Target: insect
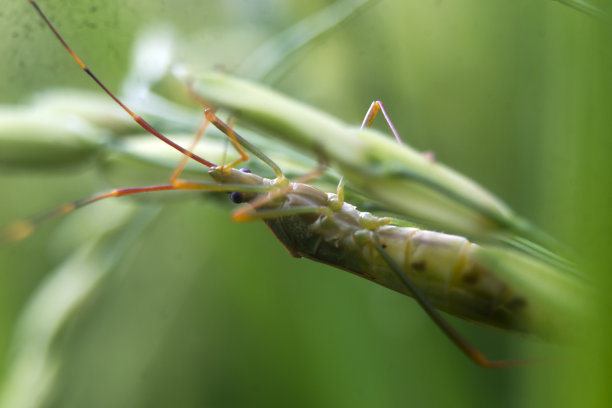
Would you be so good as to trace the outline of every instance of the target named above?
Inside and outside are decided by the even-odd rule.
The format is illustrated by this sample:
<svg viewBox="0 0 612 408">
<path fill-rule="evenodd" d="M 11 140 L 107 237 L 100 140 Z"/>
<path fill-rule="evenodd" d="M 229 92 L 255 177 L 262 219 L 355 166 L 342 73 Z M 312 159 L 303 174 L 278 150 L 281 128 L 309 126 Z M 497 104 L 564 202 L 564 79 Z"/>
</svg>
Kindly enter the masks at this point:
<svg viewBox="0 0 612 408">
<path fill-rule="evenodd" d="M 444 332 L 475 362 L 486 367 L 508 366 L 517 363 L 512 361 L 491 362 L 463 339 L 442 317 L 434 307 L 495 327 L 521 331 L 530 329 L 521 316 L 530 301 L 498 279 L 478 257 L 481 247 L 461 237 L 413 228 L 390 225 L 389 219 L 361 212 L 343 200 L 343 186 L 339 186 L 335 194 L 327 194 L 306 184 L 321 173 L 323 166 L 304 177 L 292 182 L 286 179 L 279 167 L 269 158 L 218 118 L 211 107 L 205 111 L 207 121 L 198 130 L 196 142 L 204 132 L 209 121 L 227 136 L 241 156 L 236 161 L 223 165 L 217 165 L 168 139 L 126 106 L 95 77 L 83 62 L 72 51 L 42 12 L 35 1 L 29 0 L 54 33 L 85 72 L 143 128 L 184 155 L 185 159 L 172 175 L 170 184 L 154 186 L 119 189 L 60 207 L 56 210 L 37 219 L 14 224 L 7 232 L 7 241 L 24 238 L 43 222 L 81 207 L 106 198 L 158 191 L 181 190 L 221 191 L 230 192 L 233 202 L 246 203 L 234 213 L 234 219 L 241 221 L 262 219 L 294 256 L 303 256 L 347 270 L 400 292 L 413 296 Z M 216 183 L 180 179 L 180 175 L 188 158 L 210 168 L 209 173 Z M 269 179 L 235 168 L 248 158 L 247 151 L 258 157 L 274 171 L 276 179 Z"/>
</svg>

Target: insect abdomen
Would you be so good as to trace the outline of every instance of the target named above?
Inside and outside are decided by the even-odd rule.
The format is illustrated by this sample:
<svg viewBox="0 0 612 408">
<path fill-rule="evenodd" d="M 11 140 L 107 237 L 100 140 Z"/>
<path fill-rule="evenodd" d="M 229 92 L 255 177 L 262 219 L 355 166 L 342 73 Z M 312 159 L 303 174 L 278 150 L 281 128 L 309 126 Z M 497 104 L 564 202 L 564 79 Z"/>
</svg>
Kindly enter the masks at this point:
<svg viewBox="0 0 612 408">
<path fill-rule="evenodd" d="M 435 307 L 460 317 L 488 325 L 510 330 L 527 331 L 528 326 L 523 312 L 528 303 L 512 288 L 501 280 L 488 268 L 479 261 L 476 252 L 482 248 L 462 237 L 414 228 L 386 226 L 378 229 L 377 233 L 383 246 L 398 264 L 428 298 Z M 389 267 L 378 254 L 372 253 L 372 272 L 381 275 L 392 289 L 411 295 L 393 272 L 385 270 Z"/>
</svg>

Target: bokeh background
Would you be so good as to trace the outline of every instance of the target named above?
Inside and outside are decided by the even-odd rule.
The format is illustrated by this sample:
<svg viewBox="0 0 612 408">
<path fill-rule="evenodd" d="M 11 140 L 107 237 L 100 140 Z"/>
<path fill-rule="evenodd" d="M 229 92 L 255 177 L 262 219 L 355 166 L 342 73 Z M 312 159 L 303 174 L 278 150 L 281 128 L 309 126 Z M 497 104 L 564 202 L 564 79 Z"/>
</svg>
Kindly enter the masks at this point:
<svg viewBox="0 0 612 408">
<path fill-rule="evenodd" d="M 485 370 L 473 365 L 439 332 L 412 300 L 330 267 L 292 258 L 261 222 L 237 226 L 229 219 L 229 208 L 200 196 L 161 205 L 103 203 L 45 227 L 26 241 L 0 250 L 0 377 L 5 393 L 44 407 L 213 407 L 274 406 L 335 407 L 454 406 L 458 407 L 609 406 L 610 350 L 604 346 L 611 334 L 606 300 L 597 305 L 590 342 L 566 348 L 493 332 L 453 319 L 453 323 L 488 355 L 495 358 L 546 357 L 544 364 L 504 370 Z M 272 87 L 357 125 L 373 99 L 383 99 L 405 141 L 417 149 L 433 151 L 438 159 L 481 183 L 516 210 L 568 246 L 584 264 L 584 272 L 604 294 L 609 288 L 611 209 L 612 54 L 610 26 L 550 0 L 504 0 L 419 1 L 381 0 L 302 53 Z M 265 40 L 332 3 L 328 1 L 233 0 L 217 1 L 76 1 L 40 0 L 40 5 L 73 47 L 111 89 L 117 89 L 126 71 L 134 38 L 144 27 L 173 27 L 180 44 L 176 58 L 193 67 L 208 69 L 220 65 L 231 71 Z M 1 1 L 1 104 L 27 103 L 30 95 L 50 87 L 95 88 L 62 49 L 26 1 Z M 56 172 L 0 170 L 0 225 L 109 188 L 93 164 Z M 59 283 L 38 309 L 31 306 L 46 281 L 88 238 L 88 231 L 121 221 L 129 210 L 136 221 L 121 226 L 100 245 L 89 267 L 77 266 L 75 272 L 100 279 L 56 330 L 44 331 L 71 288 Z M 39 329 L 15 332 L 26 313 Z"/>
</svg>

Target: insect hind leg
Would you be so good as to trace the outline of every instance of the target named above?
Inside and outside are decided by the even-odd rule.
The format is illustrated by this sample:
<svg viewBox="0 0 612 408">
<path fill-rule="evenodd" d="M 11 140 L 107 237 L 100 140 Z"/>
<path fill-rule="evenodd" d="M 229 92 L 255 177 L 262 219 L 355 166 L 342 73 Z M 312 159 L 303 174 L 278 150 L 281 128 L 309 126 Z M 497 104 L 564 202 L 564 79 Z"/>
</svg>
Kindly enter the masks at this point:
<svg viewBox="0 0 612 408">
<path fill-rule="evenodd" d="M 379 242 L 372 242 L 375 248 L 389 266 L 396 274 L 411 293 L 414 298 L 421 307 L 434 322 L 457 347 L 469 358 L 475 363 L 484 368 L 500 368 L 532 364 L 538 362 L 533 360 L 490 360 L 479 350 L 469 342 L 455 329 L 450 324 L 432 305 L 427 298 L 387 252 Z"/>
</svg>

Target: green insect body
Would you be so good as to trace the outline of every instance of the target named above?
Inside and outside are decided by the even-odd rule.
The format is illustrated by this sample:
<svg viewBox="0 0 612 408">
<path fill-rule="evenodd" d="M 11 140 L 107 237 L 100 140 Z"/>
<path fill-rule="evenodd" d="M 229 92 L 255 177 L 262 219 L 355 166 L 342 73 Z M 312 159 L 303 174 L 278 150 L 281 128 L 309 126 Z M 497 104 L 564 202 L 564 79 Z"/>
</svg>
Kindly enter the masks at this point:
<svg viewBox="0 0 612 408">
<path fill-rule="evenodd" d="M 462 318 L 488 326 L 515 331 L 529 331 L 526 299 L 511 288 L 494 274 L 478 257 L 478 253 L 482 248 L 463 237 L 415 228 L 390 225 L 391 220 L 386 217 L 378 217 L 366 212 L 361 212 L 354 206 L 345 202 L 340 194 L 326 193 L 307 184 L 299 183 L 289 183 L 281 195 L 274 197 L 275 191 L 249 194 L 250 201 L 263 199 L 264 204 L 250 209 L 249 218 L 262 218 L 292 256 L 307 258 L 345 270 L 403 294 L 413 296 L 412 292 L 402 281 L 389 263 L 375 248 L 379 244 L 435 307 Z M 210 170 L 211 176 L 220 183 L 234 185 L 260 185 L 264 190 L 283 183 L 233 169 L 229 171 L 218 167 Z"/>
</svg>

